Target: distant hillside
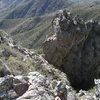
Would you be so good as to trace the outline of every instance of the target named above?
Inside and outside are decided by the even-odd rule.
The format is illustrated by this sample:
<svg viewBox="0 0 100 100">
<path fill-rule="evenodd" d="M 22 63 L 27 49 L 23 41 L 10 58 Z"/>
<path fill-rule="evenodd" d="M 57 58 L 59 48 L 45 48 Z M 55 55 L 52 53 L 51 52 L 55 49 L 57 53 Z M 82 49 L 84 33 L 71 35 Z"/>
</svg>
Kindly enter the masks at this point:
<svg viewBox="0 0 100 100">
<path fill-rule="evenodd" d="M 89 2 L 96 1 L 100 1 L 98 0 L 72 0 L 70 1 L 77 2 Z"/>
<path fill-rule="evenodd" d="M 95 20 L 100 21 L 100 2 L 99 1 L 95 1 L 93 2 L 85 3 L 81 3 L 72 5 L 70 9 L 71 9 L 74 14 L 78 14 L 84 18 L 86 20 L 90 20 L 91 19 Z"/>
<path fill-rule="evenodd" d="M 0 19 L 3 18 L 13 11 L 17 6 L 19 6 L 26 1 L 28 0 L 0 0 Z"/>
<path fill-rule="evenodd" d="M 86 2 L 74 3 L 71 5 L 70 9 L 74 10 L 75 9 L 80 9 L 78 10 L 83 9 L 92 9 L 97 8 L 95 9 L 100 8 L 100 1 L 95 1 L 93 2 Z"/>
<path fill-rule="evenodd" d="M 39 48 L 43 45 L 42 44 L 46 38 L 46 37 L 50 36 L 51 33 L 52 35 L 52 29 L 51 25 L 52 27 L 51 23 L 53 18 L 53 15 L 49 14 L 51 15 L 39 16 L 31 18 L 27 18 L 26 20 L 26 18 L 14 19 L 7 19 L 3 20 L 0 24 L 0 28 L 6 30 L 4 31 L 9 32 L 15 41 L 19 43 L 20 45 L 21 43 L 24 47 L 33 48 Z"/>
<path fill-rule="evenodd" d="M 2 10 L 6 8 L 8 8 L 12 6 L 13 7 L 19 4 L 20 3 L 24 2 L 26 0 L 0 0 L 0 10 Z"/>
<path fill-rule="evenodd" d="M 42 15 L 46 13 L 50 13 L 55 11 L 61 9 L 69 7 L 72 3 L 71 1 L 67 0 L 30 0 L 26 1 L 19 6 L 15 8 L 17 9 L 14 9 L 6 18 L 10 19 L 15 18 L 26 18 L 35 16 Z"/>
</svg>

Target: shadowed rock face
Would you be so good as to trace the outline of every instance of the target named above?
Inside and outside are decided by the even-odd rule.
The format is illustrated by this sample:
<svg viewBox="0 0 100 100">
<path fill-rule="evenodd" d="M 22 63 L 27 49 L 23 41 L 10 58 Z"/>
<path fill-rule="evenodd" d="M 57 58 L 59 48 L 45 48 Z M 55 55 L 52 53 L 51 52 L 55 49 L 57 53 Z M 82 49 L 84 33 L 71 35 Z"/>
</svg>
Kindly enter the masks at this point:
<svg viewBox="0 0 100 100">
<path fill-rule="evenodd" d="M 45 59 L 50 63 L 54 65 L 64 71 L 67 75 L 71 83 L 74 88 L 79 89 L 81 88 L 86 89 L 92 87 L 94 83 L 94 78 L 99 78 L 100 76 L 100 54 L 100 25 L 96 22 L 91 20 L 87 22 L 84 22 L 84 20 L 78 16 L 72 18 L 70 12 L 66 11 L 68 10 L 62 10 L 64 11 L 60 11 L 53 20 L 54 35 L 45 41 L 43 45 L 44 55 L 45 53 Z"/>
</svg>

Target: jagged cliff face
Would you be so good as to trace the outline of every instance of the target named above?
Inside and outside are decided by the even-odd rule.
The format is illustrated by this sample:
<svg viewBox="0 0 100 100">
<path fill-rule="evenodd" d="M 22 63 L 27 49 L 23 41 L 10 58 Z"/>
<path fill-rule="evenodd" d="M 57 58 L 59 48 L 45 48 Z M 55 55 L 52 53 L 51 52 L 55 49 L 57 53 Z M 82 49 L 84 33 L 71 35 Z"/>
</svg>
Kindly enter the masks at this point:
<svg viewBox="0 0 100 100">
<path fill-rule="evenodd" d="M 50 63 L 54 65 L 64 71 L 67 75 L 73 87 L 78 89 L 79 88 L 84 88 L 82 89 L 90 88 L 94 83 L 94 78 L 100 77 L 100 62 L 100 26 L 97 22 L 93 21 L 84 22 L 83 19 L 78 16 L 77 16 L 73 18 L 71 16 L 69 11 L 68 13 L 65 9 L 64 11 L 60 11 L 56 16 L 53 21 L 54 33 L 54 35 L 45 41 L 43 45 L 44 55 L 45 53 L 45 59 Z"/>
</svg>

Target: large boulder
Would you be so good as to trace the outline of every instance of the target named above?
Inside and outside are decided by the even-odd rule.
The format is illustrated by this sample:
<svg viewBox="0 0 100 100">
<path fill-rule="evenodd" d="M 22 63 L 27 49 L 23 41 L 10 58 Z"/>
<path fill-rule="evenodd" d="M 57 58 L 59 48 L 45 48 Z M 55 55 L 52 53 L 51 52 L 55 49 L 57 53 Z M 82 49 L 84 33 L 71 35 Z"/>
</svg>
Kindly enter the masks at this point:
<svg viewBox="0 0 100 100">
<path fill-rule="evenodd" d="M 22 96 L 28 89 L 29 87 L 29 83 L 28 85 L 29 81 L 28 83 L 28 77 L 20 76 L 15 76 L 13 79 L 13 88 L 16 93 L 18 96 Z"/>
<path fill-rule="evenodd" d="M 26 99 L 31 100 L 54 100 L 54 96 L 52 92 L 51 93 L 51 88 L 48 87 L 50 83 L 51 82 L 47 82 L 50 80 L 46 79 L 46 77 L 45 77 L 39 73 L 37 72 L 31 72 L 31 74 L 30 72 L 28 76 L 30 84 L 30 85 L 27 91 L 25 92 L 27 93 L 25 93 L 16 100 L 26 100 L 24 99 L 28 100 Z"/>
<path fill-rule="evenodd" d="M 79 16 L 73 17 L 71 15 L 69 11 L 65 10 L 61 10 L 55 17 L 53 20 L 54 35 L 46 40 L 43 45 L 43 50 L 45 55 L 45 59 L 50 63 L 64 71 L 67 75 L 71 84 L 74 88 L 79 89 L 81 88 L 86 89 L 92 87 L 94 84 L 94 78 L 99 77 L 100 77 L 100 55 L 100 25 L 96 22 L 91 20 L 86 22 L 81 18 Z"/>
<path fill-rule="evenodd" d="M 71 93 L 72 89 L 70 86 L 66 85 L 66 83 L 62 81 L 52 80 L 51 80 L 47 77 L 43 75 L 42 75 L 38 72 L 34 71 L 36 72 L 31 72 L 27 75 L 29 76 L 15 76 L 13 79 L 13 88 L 15 92 L 16 92 L 19 97 L 18 96 L 17 100 L 58 100 L 58 97 L 61 100 L 66 100 L 67 98 L 67 94 L 70 90 Z M 27 85 L 28 83 L 28 87 L 27 89 Z"/>
</svg>

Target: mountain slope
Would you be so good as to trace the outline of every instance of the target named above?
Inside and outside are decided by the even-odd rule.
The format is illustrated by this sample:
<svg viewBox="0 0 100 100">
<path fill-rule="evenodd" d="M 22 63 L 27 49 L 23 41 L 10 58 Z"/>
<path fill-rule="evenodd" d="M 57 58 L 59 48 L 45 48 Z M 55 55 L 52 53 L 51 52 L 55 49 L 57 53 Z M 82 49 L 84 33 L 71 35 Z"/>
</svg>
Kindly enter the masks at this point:
<svg viewBox="0 0 100 100">
<path fill-rule="evenodd" d="M 3 10 L 10 7 L 14 7 L 20 4 L 26 0 L 0 0 L 0 10 Z"/>
<path fill-rule="evenodd" d="M 96 1 L 100 1 L 98 0 L 72 0 L 70 1 L 77 2 L 89 2 Z"/>
<path fill-rule="evenodd" d="M 19 6 L 6 17 L 6 18 L 10 19 L 15 18 L 23 18 L 24 17 L 25 18 L 34 16 L 43 15 L 43 14 L 53 12 L 60 9 L 66 8 L 72 4 L 73 3 L 68 0 L 28 0 L 30 1 L 26 1 Z"/>
<path fill-rule="evenodd" d="M 25 2 L 26 1 L 28 0 L 0 0 L 0 19 L 2 19 L 10 13 L 18 6 Z"/>
<path fill-rule="evenodd" d="M 53 16 L 54 15 L 49 14 L 51 15 L 45 16 L 41 16 L 30 18 L 13 19 L 7 19 L 3 20 L 0 24 L 0 28 L 3 29 L 11 35 L 15 41 L 16 41 L 20 44 L 21 42 L 23 46 L 30 48 L 36 48 L 41 47 L 41 46 L 47 36 L 48 37 L 51 33 L 52 35 L 52 29 L 51 25 L 52 26 L 51 24 Z"/>
</svg>

